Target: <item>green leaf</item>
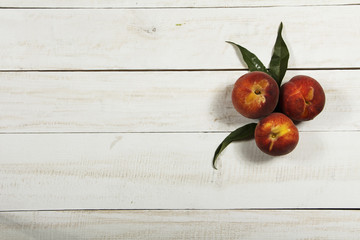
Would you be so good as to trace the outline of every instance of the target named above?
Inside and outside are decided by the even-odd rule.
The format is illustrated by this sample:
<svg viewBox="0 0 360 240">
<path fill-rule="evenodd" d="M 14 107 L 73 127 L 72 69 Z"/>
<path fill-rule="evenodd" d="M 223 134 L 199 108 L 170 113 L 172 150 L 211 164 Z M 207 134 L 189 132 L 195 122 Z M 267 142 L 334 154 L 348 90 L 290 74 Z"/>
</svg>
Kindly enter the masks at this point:
<svg viewBox="0 0 360 240">
<path fill-rule="evenodd" d="M 267 69 L 262 62 L 258 59 L 256 55 L 249 51 L 245 48 L 235 43 L 228 41 L 225 42 L 232 44 L 237 47 L 240 51 L 244 60 L 248 67 L 250 72 L 255 71 L 260 71 L 262 72 L 269 73 Z"/>
<path fill-rule="evenodd" d="M 239 141 L 249 139 L 254 137 L 254 134 L 255 128 L 257 124 L 255 123 L 250 123 L 239 128 L 230 133 L 222 142 L 218 147 L 215 152 L 213 159 L 213 166 L 216 170 L 217 169 L 215 165 L 216 164 L 216 160 L 219 155 L 231 142 L 235 141 Z"/>
<path fill-rule="evenodd" d="M 283 39 L 281 34 L 283 26 L 281 22 L 279 28 L 277 38 L 274 46 L 273 53 L 270 63 L 269 68 L 270 75 L 275 79 L 278 84 L 279 88 L 288 67 L 289 53 L 288 49 Z"/>
</svg>

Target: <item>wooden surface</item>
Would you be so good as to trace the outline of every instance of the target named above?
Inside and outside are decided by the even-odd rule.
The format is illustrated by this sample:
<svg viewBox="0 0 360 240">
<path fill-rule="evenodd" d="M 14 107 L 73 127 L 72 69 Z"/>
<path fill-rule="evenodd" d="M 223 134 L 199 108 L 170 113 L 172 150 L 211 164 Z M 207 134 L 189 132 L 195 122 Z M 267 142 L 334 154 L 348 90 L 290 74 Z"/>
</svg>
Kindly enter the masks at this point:
<svg viewBox="0 0 360 240">
<path fill-rule="evenodd" d="M 47 0 L 1 0 L 0 2 L 2 7 L 22 8 L 26 7 L 39 8 L 110 8 L 183 8 L 215 7 L 213 8 L 226 7 L 263 7 L 286 6 L 316 6 L 320 5 L 331 6 L 356 5 L 360 3 L 355 0 L 328 0 L 325 2 L 321 0 L 300 0 L 296 1 L 286 0 L 263 0 L 259 1 L 247 0 L 229 0 L 225 1 L 213 0 L 191 1 L 183 0 L 170 1 L 164 0 L 139 0 L 135 1 L 129 0 L 105 0 L 101 1 L 71 0 L 59 0 L 55 1 Z"/>
<path fill-rule="evenodd" d="M 0 239 L 304 239 L 358 239 L 360 234 L 360 156 L 358 140 L 360 136 L 360 46 L 360 3 L 355 1 L 289 1 L 285 0 L 253 1 L 141 1 L 67 1 L 7 1 L 0 1 L 0 168 Z M 252 121 L 241 116 L 233 109 L 230 98 L 233 82 L 247 71 L 235 49 L 224 41 L 231 40 L 247 47 L 268 64 L 280 21 L 284 22 L 284 37 L 291 55 L 285 82 L 295 75 L 304 74 L 316 78 L 326 90 L 326 108 L 315 120 L 299 124 L 300 144 L 291 154 L 280 157 L 269 157 L 260 152 L 253 141 L 232 144 L 220 155 L 217 172 L 210 166 L 214 150 L 229 132 L 242 125 Z"/>
<path fill-rule="evenodd" d="M 284 22 L 284 37 L 288 43 L 291 54 L 289 64 L 290 68 L 360 67 L 360 47 L 358 43 L 360 36 L 356 23 L 360 23 L 360 6 L 312 6 L 310 7 L 246 8 L 199 8 L 187 9 L 179 8 L 163 9 L 159 8 L 149 9 L 0 9 L 0 34 L 2 38 L 0 42 L 0 56 L 2 60 L 0 70 L 52 70 L 141 69 L 245 69 L 233 47 L 224 41 L 230 40 L 239 43 L 252 50 L 265 63 L 269 62 L 279 23 Z"/>
<path fill-rule="evenodd" d="M 101 209 L 192 209 L 267 208 L 360 208 L 360 195 L 359 180 L 360 163 L 357 151 L 360 132 L 301 132 L 299 146 L 289 155 L 274 158 L 263 154 L 252 141 L 231 144 L 219 158 L 219 171 L 213 169 L 211 163 L 214 150 L 227 134 L 223 133 L 137 133 L 115 134 L 12 134 L 0 135 L 0 144 L 3 148 L 0 153 L 1 164 L 1 205 L 3 210 Z"/>
<path fill-rule="evenodd" d="M 186 211 L 182 210 L 172 211 L 165 210 L 161 211 L 113 211 L 74 211 L 64 212 L 60 211 L 50 212 L 12 212 L 2 214 L 0 219 L 1 229 L 7 240 L 46 239 L 57 239 L 61 240 L 82 239 L 159 239 L 163 240 L 172 239 L 199 239 L 203 240 L 214 239 L 247 239 L 251 240 L 268 239 L 274 240 L 283 239 L 338 239 L 357 240 L 358 238 L 360 216 L 358 211 L 316 211 L 312 210 L 304 211 L 288 211 L 230 210 L 216 211 L 212 210 L 200 211 Z"/>
<path fill-rule="evenodd" d="M 0 101 L 3 111 L 0 117 L 0 132 L 24 133 L 33 132 L 174 132 L 231 131 L 242 125 L 255 120 L 248 119 L 238 114 L 231 104 L 231 93 L 234 81 L 247 71 L 202 71 L 180 72 L 175 71 L 165 72 L 26 72 L 0 72 L 1 83 L 0 94 Z M 302 71 L 287 71 L 286 79 L 300 74 L 310 75 L 319 80 L 326 91 L 327 103 L 322 114 L 312 121 L 298 124 L 300 131 L 339 131 L 360 130 L 360 101 L 356 101 L 360 91 L 359 70 L 344 70 L 304 70 Z"/>
</svg>

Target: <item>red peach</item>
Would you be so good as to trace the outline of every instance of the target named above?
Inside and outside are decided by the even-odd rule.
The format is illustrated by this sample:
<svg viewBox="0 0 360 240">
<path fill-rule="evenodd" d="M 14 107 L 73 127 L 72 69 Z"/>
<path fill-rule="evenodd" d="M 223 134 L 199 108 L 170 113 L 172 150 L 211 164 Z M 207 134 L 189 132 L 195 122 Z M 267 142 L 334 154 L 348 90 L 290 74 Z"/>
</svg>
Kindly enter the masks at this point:
<svg viewBox="0 0 360 240">
<path fill-rule="evenodd" d="M 256 144 L 259 148 L 263 152 L 268 154 L 274 156 L 284 155 L 289 153 L 295 148 L 297 144 L 299 139 L 299 135 L 298 130 L 290 118 L 285 115 L 281 113 L 273 113 L 260 121 L 255 128 L 255 138 Z"/>
<path fill-rule="evenodd" d="M 275 80 L 269 75 L 263 72 L 255 71 L 246 74 L 240 77 L 236 82 L 233 89 L 232 94 L 232 101 L 235 108 L 239 113 L 246 117 L 254 119 L 260 118 L 268 115 L 273 112 L 278 102 L 279 96 L 279 89 L 277 84 Z"/>
<path fill-rule="evenodd" d="M 288 82 L 284 84 L 281 88 L 280 95 L 280 105 L 281 111 L 293 120 L 298 121 L 304 121 L 311 120 L 317 116 L 323 109 L 325 104 L 325 94 L 323 89 L 319 83 L 314 79 L 308 76 L 300 75 L 294 77 Z"/>
</svg>

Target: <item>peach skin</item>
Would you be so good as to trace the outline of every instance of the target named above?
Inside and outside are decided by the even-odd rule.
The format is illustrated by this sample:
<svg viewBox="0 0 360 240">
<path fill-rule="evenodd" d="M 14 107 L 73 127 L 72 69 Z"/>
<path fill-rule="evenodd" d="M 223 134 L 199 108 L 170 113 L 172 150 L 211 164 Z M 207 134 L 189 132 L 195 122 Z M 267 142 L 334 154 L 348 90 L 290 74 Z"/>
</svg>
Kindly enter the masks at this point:
<svg viewBox="0 0 360 240">
<path fill-rule="evenodd" d="M 278 156 L 287 154 L 294 150 L 299 140 L 299 135 L 298 130 L 290 118 L 285 115 L 281 113 L 273 113 L 260 121 L 255 128 L 255 138 L 256 144 L 260 150 L 267 154 L 274 156 Z"/>
<path fill-rule="evenodd" d="M 280 93 L 280 107 L 282 112 L 293 120 L 298 121 L 304 121 L 311 120 L 317 116 L 323 109 L 325 104 L 325 94 L 323 89 L 319 83 L 314 79 L 308 76 L 300 75 L 294 77 L 288 82 L 284 84 L 281 88 Z"/>
<path fill-rule="evenodd" d="M 236 82 L 233 89 L 232 94 L 232 100 L 234 107 L 239 113 L 248 118 L 257 119 L 268 115 L 273 112 L 278 102 L 279 96 L 279 89 L 277 84 L 275 80 L 269 75 L 263 72 L 255 71 L 246 74 L 240 77 Z"/>
</svg>

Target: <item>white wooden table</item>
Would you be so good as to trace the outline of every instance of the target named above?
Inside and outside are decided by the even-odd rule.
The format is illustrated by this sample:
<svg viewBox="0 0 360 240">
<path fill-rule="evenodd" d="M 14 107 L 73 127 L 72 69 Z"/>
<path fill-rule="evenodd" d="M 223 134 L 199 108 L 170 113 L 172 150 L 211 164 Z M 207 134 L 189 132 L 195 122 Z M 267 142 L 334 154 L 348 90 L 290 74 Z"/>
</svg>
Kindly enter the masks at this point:
<svg viewBox="0 0 360 240">
<path fill-rule="evenodd" d="M 220 1 L 111 0 L 101 1 L 66 0 L 0 0 L 0 239 L 264 239 L 360 239 L 360 233 L 360 65 L 360 2 L 353 0 L 324 0 Z M 231 86 L 239 76 L 247 72 L 234 48 L 224 41 L 230 40 L 241 44 L 257 54 L 264 63 L 269 63 L 278 25 L 282 21 L 284 25 L 283 35 L 290 51 L 289 69 L 283 81 L 299 74 L 309 75 L 320 81 L 326 92 L 327 100 L 325 109 L 315 120 L 299 124 L 300 142 L 291 154 L 281 157 L 269 157 L 260 152 L 253 141 L 231 144 L 219 158 L 219 171 L 214 170 L 211 164 L 214 150 L 229 132 L 251 121 L 239 115 L 231 105 Z"/>
</svg>

